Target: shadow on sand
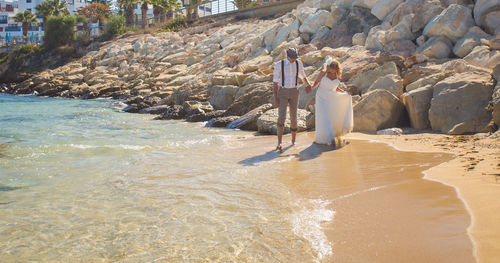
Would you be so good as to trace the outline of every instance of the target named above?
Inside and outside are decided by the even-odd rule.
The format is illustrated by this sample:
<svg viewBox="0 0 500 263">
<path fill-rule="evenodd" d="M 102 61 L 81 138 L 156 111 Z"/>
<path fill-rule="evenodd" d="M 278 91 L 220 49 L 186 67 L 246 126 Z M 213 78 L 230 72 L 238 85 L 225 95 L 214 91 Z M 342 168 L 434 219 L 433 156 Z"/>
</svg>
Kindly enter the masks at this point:
<svg viewBox="0 0 500 263">
<path fill-rule="evenodd" d="M 278 158 L 285 159 L 291 156 L 296 158 L 300 161 L 305 161 L 313 159 L 319 157 L 322 153 L 337 150 L 350 143 L 349 142 L 343 143 L 340 146 L 319 144 L 314 143 L 298 153 L 287 153 L 293 146 L 289 146 L 285 147 L 281 153 L 275 150 L 269 151 L 263 154 L 248 158 L 243 160 L 237 163 L 247 166 L 256 165 L 260 163 L 268 162 Z"/>
</svg>

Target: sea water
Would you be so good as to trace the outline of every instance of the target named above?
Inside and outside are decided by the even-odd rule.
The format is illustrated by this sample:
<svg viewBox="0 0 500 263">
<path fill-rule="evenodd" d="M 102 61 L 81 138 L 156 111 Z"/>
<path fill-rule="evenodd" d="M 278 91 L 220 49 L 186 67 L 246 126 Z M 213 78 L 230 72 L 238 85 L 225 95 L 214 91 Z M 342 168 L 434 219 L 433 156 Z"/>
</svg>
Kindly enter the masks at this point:
<svg viewBox="0 0 500 263">
<path fill-rule="evenodd" d="M 332 253 L 332 249 L 321 228 L 322 222 L 332 220 L 335 211 L 326 209 L 326 201 L 301 199 L 278 180 L 279 165 L 249 165 L 241 160 L 242 138 L 254 136 L 248 132 L 204 127 L 203 123 L 152 120 L 152 115 L 122 113 L 123 103 L 109 100 L 78 100 L 0 95 L 0 262 L 98 262 L 317 262 Z"/>
</svg>

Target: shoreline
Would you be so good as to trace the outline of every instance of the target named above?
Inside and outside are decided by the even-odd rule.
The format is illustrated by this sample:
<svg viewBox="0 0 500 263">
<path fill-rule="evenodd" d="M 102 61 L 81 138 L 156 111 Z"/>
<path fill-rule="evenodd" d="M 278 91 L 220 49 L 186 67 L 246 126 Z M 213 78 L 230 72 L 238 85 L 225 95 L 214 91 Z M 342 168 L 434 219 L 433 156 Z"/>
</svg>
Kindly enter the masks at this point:
<svg viewBox="0 0 500 263">
<path fill-rule="evenodd" d="M 500 149 L 500 140 L 475 135 L 461 136 L 452 136 L 434 133 L 422 133 L 398 135 L 377 135 L 357 133 L 352 133 L 345 136 L 345 139 L 358 139 L 372 141 L 386 144 L 399 151 L 424 152 L 440 152 L 454 155 L 452 159 L 424 171 L 424 179 L 437 182 L 454 188 L 457 196 L 463 203 L 471 218 L 471 223 L 467 228 L 467 232 L 474 246 L 474 256 L 477 261 L 482 263 L 497 262 L 500 258 L 500 243 L 498 239 L 500 235 L 500 203 L 493 203 L 500 198 L 500 182 L 498 182 L 498 171 L 500 163 L 500 154 L 496 149 Z M 442 141 L 449 141 L 453 138 L 459 139 L 448 143 Z M 469 162 L 464 166 L 464 160 Z M 463 145 L 472 143 L 472 145 Z"/>
</svg>

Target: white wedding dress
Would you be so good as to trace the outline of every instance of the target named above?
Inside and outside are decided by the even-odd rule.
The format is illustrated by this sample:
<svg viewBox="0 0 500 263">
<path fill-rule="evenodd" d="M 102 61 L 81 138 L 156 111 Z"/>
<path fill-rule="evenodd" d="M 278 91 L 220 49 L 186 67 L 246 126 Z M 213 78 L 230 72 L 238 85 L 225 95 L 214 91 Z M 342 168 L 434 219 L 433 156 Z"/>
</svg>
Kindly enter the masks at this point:
<svg viewBox="0 0 500 263">
<path fill-rule="evenodd" d="M 341 82 L 337 79 L 331 80 L 325 74 L 320 83 L 316 95 L 315 118 L 315 135 L 314 142 L 321 144 L 328 144 L 334 142 L 335 138 L 346 134 L 352 131 L 353 125 L 352 97 L 347 93 L 343 92 L 337 92 L 336 89 Z"/>
</svg>

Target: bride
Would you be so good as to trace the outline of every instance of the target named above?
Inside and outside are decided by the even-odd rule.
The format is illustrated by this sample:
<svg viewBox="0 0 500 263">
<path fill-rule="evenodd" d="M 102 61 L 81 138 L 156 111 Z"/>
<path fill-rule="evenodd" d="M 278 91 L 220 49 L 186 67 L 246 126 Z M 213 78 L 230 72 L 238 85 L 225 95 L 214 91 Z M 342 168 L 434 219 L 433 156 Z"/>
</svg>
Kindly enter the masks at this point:
<svg viewBox="0 0 500 263">
<path fill-rule="evenodd" d="M 315 99 L 316 103 L 315 108 L 315 124 L 316 128 L 314 142 L 320 144 L 329 144 L 333 143 L 337 146 L 336 140 L 341 144 L 340 136 L 344 135 L 352 131 L 353 125 L 353 120 L 352 99 L 349 93 L 340 88 L 341 69 L 340 64 L 337 60 L 328 59 L 325 65 L 325 69 L 321 71 L 311 89 L 319 87 L 317 91 Z"/>
</svg>

